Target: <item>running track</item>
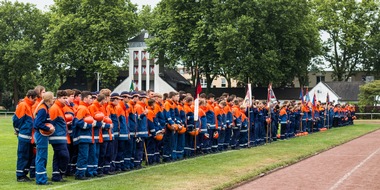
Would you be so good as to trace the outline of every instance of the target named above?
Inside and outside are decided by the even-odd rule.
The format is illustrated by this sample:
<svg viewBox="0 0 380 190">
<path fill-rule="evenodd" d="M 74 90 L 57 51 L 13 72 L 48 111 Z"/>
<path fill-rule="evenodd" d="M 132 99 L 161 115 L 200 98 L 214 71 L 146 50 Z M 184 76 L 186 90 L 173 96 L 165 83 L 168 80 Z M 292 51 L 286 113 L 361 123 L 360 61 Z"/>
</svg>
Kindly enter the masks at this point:
<svg viewBox="0 0 380 190">
<path fill-rule="evenodd" d="M 369 190 L 376 189 L 380 189 L 380 130 L 376 131 L 329 150 L 307 159 L 264 176 L 235 188 L 237 190 L 268 189 L 298 189 L 329 190 L 342 189 L 346 190 L 353 189 L 364 189 Z"/>
</svg>

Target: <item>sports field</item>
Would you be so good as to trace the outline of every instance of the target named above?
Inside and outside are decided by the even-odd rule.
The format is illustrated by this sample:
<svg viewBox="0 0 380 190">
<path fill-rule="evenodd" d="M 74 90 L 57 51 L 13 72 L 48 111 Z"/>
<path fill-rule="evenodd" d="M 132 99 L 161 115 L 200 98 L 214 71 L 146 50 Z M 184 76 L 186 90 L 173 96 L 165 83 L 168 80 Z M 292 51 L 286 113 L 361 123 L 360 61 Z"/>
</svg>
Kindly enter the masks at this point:
<svg viewBox="0 0 380 190">
<path fill-rule="evenodd" d="M 34 182 L 22 183 L 16 182 L 15 172 L 17 140 L 15 135 L 13 135 L 13 129 L 10 117 L 5 118 L 1 116 L 0 123 L 2 130 L 0 141 L 1 146 L 0 167 L 1 172 L 0 185 L 0 189 L 20 189 L 24 188 L 33 189 L 37 188 L 62 189 L 105 189 L 103 188 L 115 189 L 222 189 L 234 186 L 240 182 L 251 179 L 276 168 L 291 164 L 320 152 L 331 148 L 380 128 L 380 124 L 374 124 L 359 122 L 353 126 L 338 128 L 306 136 L 283 141 L 279 141 L 263 146 L 247 149 L 236 150 L 194 158 L 172 163 L 152 166 L 139 170 L 101 178 L 96 178 L 86 181 L 76 181 L 71 177 L 67 178 L 67 182 L 61 183 L 55 183 L 50 186 L 36 186 Z M 51 177 L 51 166 L 52 150 L 49 148 L 48 176 Z"/>
</svg>

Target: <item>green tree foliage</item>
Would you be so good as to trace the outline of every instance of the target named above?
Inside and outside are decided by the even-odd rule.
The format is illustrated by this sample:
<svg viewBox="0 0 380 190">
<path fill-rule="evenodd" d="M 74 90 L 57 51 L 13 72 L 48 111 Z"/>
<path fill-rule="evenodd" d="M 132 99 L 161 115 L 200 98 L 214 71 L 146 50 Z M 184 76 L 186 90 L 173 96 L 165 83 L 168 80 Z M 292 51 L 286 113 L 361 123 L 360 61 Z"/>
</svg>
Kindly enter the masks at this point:
<svg viewBox="0 0 380 190">
<path fill-rule="evenodd" d="M 231 0 L 220 5 L 221 23 L 215 32 L 219 38 L 217 45 L 217 49 L 223 61 L 224 68 L 229 69 L 232 75 L 237 76 L 243 81 L 247 78 L 252 79 L 254 83 L 261 85 L 265 85 L 271 82 L 278 86 L 284 86 L 291 85 L 295 76 L 299 78 L 302 86 L 307 83 L 307 72 L 313 58 L 319 54 L 320 48 L 319 34 L 316 26 L 313 24 L 316 20 L 311 13 L 311 5 L 306 1 L 299 0 L 295 1 L 291 0 L 279 1 L 267 1 L 261 0 L 240 2 Z"/>
<path fill-rule="evenodd" d="M 361 107 L 368 106 L 372 106 L 376 104 L 380 104 L 380 101 L 376 101 L 376 97 L 380 98 L 380 80 L 375 80 L 375 81 L 368 83 L 364 85 L 360 86 L 359 101 L 359 106 Z"/>
<path fill-rule="evenodd" d="M 334 71 L 334 79 L 340 81 L 347 81 L 349 77 L 353 75 L 354 72 L 363 66 L 362 64 L 366 59 L 364 51 L 367 49 L 365 40 L 370 30 L 371 23 L 377 13 L 378 6 L 376 1 L 372 0 L 361 1 L 349 0 L 315 0 L 316 5 L 316 12 L 319 18 L 319 22 L 320 30 L 328 34 L 328 38 L 324 45 L 325 53 L 324 57 L 333 69 Z"/>
<path fill-rule="evenodd" d="M 367 74 L 368 75 L 373 75 L 377 78 L 379 78 L 380 76 L 380 19 L 379 10 L 380 6 L 378 3 L 376 7 L 377 12 L 376 16 L 374 16 L 372 21 L 370 25 L 370 31 L 368 37 L 367 35 L 366 43 L 369 45 L 363 50 L 364 56 L 364 65 L 363 69 Z"/>
<path fill-rule="evenodd" d="M 38 63 L 40 60 L 38 55 L 41 50 L 43 38 L 43 35 L 47 27 L 48 19 L 44 14 L 33 5 L 16 2 L 14 3 L 7 1 L 1 1 L 0 4 L 0 67 L 1 74 L 0 79 L 0 92 L 9 91 L 13 92 L 13 99 L 16 104 L 19 99 L 23 97 L 26 91 L 34 87 L 39 75 L 38 67 Z"/>
<path fill-rule="evenodd" d="M 51 9 L 51 13 L 49 31 L 45 37 L 43 54 L 45 58 L 42 68 L 50 73 L 49 78 L 53 80 L 59 78 L 62 85 L 66 76 L 71 75 L 76 71 L 80 70 L 86 73 L 88 84 L 87 88 L 90 89 L 95 80 L 94 72 L 102 72 L 102 83 L 106 88 L 116 80 L 118 68 L 114 63 L 120 61 L 125 57 L 128 44 L 128 39 L 133 36 L 138 32 L 136 6 L 128 0 L 74 0 L 70 1 L 60 0 L 55 0 L 55 4 Z"/>
<path fill-rule="evenodd" d="M 318 55 L 321 48 L 317 27 L 313 24 L 315 20 L 311 13 L 310 3 L 301 0 L 273 1 L 256 0 L 244 1 L 231 0 L 219 1 L 215 0 L 209 1 L 162 0 L 155 11 L 156 19 L 152 28 L 152 33 L 156 38 L 150 43 L 152 52 L 164 52 L 164 63 L 177 64 L 178 60 L 182 60 L 186 68 L 191 69 L 197 65 L 200 69 L 201 74 L 206 76 L 209 88 L 212 81 L 217 75 L 225 76 L 228 80 L 232 76 L 246 82 L 249 77 L 256 85 L 266 85 L 271 82 L 278 86 L 286 86 L 292 83 L 295 76 L 301 79 L 304 84 L 307 80 L 307 71 L 313 57 Z"/>
</svg>

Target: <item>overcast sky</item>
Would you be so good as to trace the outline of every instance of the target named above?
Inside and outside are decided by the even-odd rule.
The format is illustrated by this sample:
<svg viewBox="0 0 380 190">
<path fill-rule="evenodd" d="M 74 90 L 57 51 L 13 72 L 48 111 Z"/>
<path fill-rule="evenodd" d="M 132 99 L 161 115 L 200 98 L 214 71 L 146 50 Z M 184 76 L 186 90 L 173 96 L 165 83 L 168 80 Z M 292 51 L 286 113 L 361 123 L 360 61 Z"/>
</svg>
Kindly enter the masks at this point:
<svg viewBox="0 0 380 190">
<path fill-rule="evenodd" d="M 10 0 L 11 2 L 15 2 L 17 1 L 27 3 L 36 4 L 37 8 L 41 9 L 42 10 L 48 10 L 47 7 L 48 6 L 54 4 L 54 1 L 52 0 Z M 153 9 L 153 7 L 161 0 L 131 0 L 132 3 L 137 4 L 140 9 L 141 9 L 142 5 L 151 5 Z"/>
</svg>

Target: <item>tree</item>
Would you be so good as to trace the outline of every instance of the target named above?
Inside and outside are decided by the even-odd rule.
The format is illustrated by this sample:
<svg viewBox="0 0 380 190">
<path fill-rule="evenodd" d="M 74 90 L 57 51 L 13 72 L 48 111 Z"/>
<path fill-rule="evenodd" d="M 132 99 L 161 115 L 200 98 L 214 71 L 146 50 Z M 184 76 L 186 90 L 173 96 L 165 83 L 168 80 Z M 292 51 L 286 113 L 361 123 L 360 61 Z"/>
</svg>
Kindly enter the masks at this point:
<svg viewBox="0 0 380 190">
<path fill-rule="evenodd" d="M 380 104 L 379 97 L 380 99 L 380 80 L 375 80 L 375 81 L 368 83 L 364 85 L 360 86 L 359 101 L 359 105 L 360 107 L 371 106 L 375 105 Z M 378 98 L 377 100 L 375 99 Z"/>
<path fill-rule="evenodd" d="M 291 85 L 294 78 L 296 75 L 300 80 L 302 86 L 307 82 L 308 67 L 312 64 L 312 59 L 320 54 L 320 45 L 319 34 L 316 25 L 314 25 L 315 18 L 311 11 L 311 4 L 306 1 L 267 1 L 261 0 L 240 2 L 238 1 L 230 0 L 220 4 L 219 12 L 220 23 L 216 30 L 216 34 L 219 40 L 216 46 L 222 62 L 223 68 L 228 69 L 231 75 L 238 76 L 240 80 L 245 81 L 249 78 L 257 85 L 264 86 L 271 82 L 276 86 L 286 86 Z"/>
<path fill-rule="evenodd" d="M 2 75 L 0 76 L 1 90 L 2 92 L 8 90 L 13 92 L 13 100 L 16 105 L 21 95 L 22 95 L 29 89 L 33 88 L 37 79 L 35 75 L 38 71 L 38 63 L 40 60 L 38 55 L 41 50 L 43 38 L 43 35 L 47 28 L 48 18 L 38 9 L 34 5 L 21 3 L 17 2 L 13 3 L 8 1 L 0 1 L 0 31 L 2 31 L 0 34 L 0 68 Z"/>
<path fill-rule="evenodd" d="M 118 67 L 114 64 L 120 61 L 125 57 L 129 39 L 136 34 L 139 30 L 137 22 L 137 8 L 128 0 L 75 0 L 71 1 L 55 0 L 55 4 L 51 10 L 51 21 L 49 27 L 49 31 L 44 42 L 44 69 L 49 70 L 51 74 L 50 78 L 59 78 L 62 84 L 66 77 L 78 70 L 85 72 L 88 81 L 87 88 L 90 89 L 95 80 L 94 72 L 102 72 L 102 83 L 105 87 L 116 80 Z"/>
<path fill-rule="evenodd" d="M 149 50 L 153 55 L 158 55 L 158 64 L 163 65 L 174 65 L 179 64 L 180 61 L 192 73 L 193 85 L 195 78 L 195 69 L 198 68 L 200 74 L 206 77 L 207 81 L 207 87 L 209 90 L 212 81 L 219 72 L 218 61 L 218 55 L 215 50 L 215 43 L 216 37 L 213 33 L 213 28 L 216 24 L 214 21 L 215 17 L 213 14 L 215 11 L 215 5 L 217 1 L 194 1 L 172 0 L 164 0 L 159 3 L 154 11 L 154 20 L 150 33 L 155 37 L 149 41 L 148 40 Z"/>
<path fill-rule="evenodd" d="M 315 0 L 316 6 L 316 12 L 319 17 L 319 24 L 321 31 L 327 33 L 329 37 L 324 44 L 325 53 L 324 56 L 325 59 L 333 69 L 334 79 L 340 81 L 347 81 L 349 77 L 353 75 L 353 73 L 361 67 L 365 59 L 363 51 L 366 49 L 365 39 L 369 32 L 371 20 L 375 18 L 376 10 L 378 7 L 373 0 L 365 1 L 346 0 L 342 1 L 336 0 Z"/>
<path fill-rule="evenodd" d="M 373 75 L 377 78 L 380 77 L 380 21 L 379 14 L 377 14 L 373 19 L 371 23 L 370 24 L 370 30 L 369 34 L 366 39 L 367 47 L 363 50 L 364 54 L 363 70 L 365 71 L 367 75 Z M 378 3 L 377 6 L 377 11 L 379 10 L 380 6 Z"/>
</svg>

